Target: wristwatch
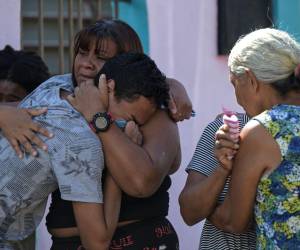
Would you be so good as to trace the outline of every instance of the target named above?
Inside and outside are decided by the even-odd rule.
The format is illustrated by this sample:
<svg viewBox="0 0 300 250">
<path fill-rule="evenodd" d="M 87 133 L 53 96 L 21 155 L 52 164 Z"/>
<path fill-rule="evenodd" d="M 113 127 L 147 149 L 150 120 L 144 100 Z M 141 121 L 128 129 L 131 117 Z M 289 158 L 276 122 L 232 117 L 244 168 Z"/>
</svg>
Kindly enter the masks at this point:
<svg viewBox="0 0 300 250">
<path fill-rule="evenodd" d="M 103 132 L 107 131 L 109 127 L 112 122 L 112 118 L 110 114 L 106 112 L 99 112 L 94 115 L 92 120 L 89 124 L 92 130 L 97 133 L 99 132 Z"/>
</svg>

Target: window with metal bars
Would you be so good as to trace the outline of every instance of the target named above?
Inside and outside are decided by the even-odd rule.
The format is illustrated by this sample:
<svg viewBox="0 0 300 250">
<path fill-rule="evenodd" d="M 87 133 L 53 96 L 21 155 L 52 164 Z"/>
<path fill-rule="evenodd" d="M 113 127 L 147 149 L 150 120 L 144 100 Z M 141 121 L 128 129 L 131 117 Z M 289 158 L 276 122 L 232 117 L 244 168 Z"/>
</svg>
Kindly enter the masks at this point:
<svg viewBox="0 0 300 250">
<path fill-rule="evenodd" d="M 73 39 L 75 34 L 84 26 L 89 24 L 102 17 L 113 17 L 118 18 L 118 14 L 119 0 L 21 0 L 21 6 L 22 26 L 21 45 L 24 50 L 37 52 L 44 60 L 48 66 L 52 75 L 67 73 L 71 72 L 71 67 L 73 60 Z"/>
</svg>

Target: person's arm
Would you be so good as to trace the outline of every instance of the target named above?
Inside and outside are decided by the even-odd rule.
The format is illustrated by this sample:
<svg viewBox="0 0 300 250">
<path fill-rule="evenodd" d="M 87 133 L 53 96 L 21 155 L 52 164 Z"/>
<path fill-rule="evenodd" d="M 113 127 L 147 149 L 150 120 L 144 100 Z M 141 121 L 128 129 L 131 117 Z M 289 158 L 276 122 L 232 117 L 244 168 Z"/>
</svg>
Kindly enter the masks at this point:
<svg viewBox="0 0 300 250">
<path fill-rule="evenodd" d="M 98 133 L 98 135 L 104 145 L 105 159 L 108 167 L 115 180 L 122 190 L 132 196 L 139 197 L 145 197 L 154 193 L 159 187 L 166 175 L 173 173 L 177 170 L 180 164 L 180 157 L 181 153 L 178 130 L 176 123 L 171 120 L 165 111 L 158 110 L 148 122 L 140 128 L 143 135 L 143 143 L 142 147 L 132 142 L 116 125 L 112 124 L 107 131 Z M 107 110 L 107 92 L 106 79 L 100 77 L 99 84 L 99 88 L 89 84 L 83 84 L 75 90 L 75 97 L 68 97 L 69 102 L 89 121 L 96 112 Z"/>
<path fill-rule="evenodd" d="M 107 172 L 104 189 L 104 204 L 91 203 L 83 202 L 72 202 L 73 206 L 74 213 L 76 220 L 80 236 L 82 242 L 84 247 L 91 250 L 108 249 L 111 239 L 116 228 L 119 216 L 120 207 L 121 201 L 121 192 L 119 188 L 114 181 L 109 172 Z"/>
<path fill-rule="evenodd" d="M 3 134 L 12 146 L 19 157 L 22 158 L 24 153 L 21 149 L 21 146 L 24 147 L 25 151 L 29 153 L 33 156 L 37 156 L 37 151 L 35 148 L 35 146 L 42 149 L 46 151 L 48 146 L 38 137 L 38 134 L 51 138 L 54 135 L 39 125 L 38 123 L 32 121 L 32 116 L 37 116 L 47 112 L 47 109 L 20 109 L 16 107 L 16 103 L 12 106 L 7 104 L 0 104 L 0 128 Z"/>
<path fill-rule="evenodd" d="M 168 85 L 169 83 L 170 90 L 169 92 L 170 96 L 169 107 L 170 115 L 174 121 L 183 121 L 184 119 L 188 119 L 191 117 L 192 113 L 192 103 L 182 83 L 175 79 L 170 78 L 166 78 Z"/>
<path fill-rule="evenodd" d="M 107 165 L 112 175 L 122 190 L 130 195 L 138 197 L 145 197 L 154 193 L 161 184 L 165 176 L 176 171 L 180 165 L 179 156 L 181 153 L 177 126 L 168 116 L 164 111 L 157 111 L 155 115 L 145 125 L 140 128 L 143 135 L 143 145 L 141 147 L 133 143 L 114 125 L 107 131 L 103 133 L 97 133 L 104 146 Z"/>
<path fill-rule="evenodd" d="M 218 198 L 224 187 L 227 178 L 230 172 L 226 170 L 221 167 L 217 167 L 215 171 L 208 177 L 198 172 L 191 170 L 188 175 L 186 183 L 179 197 L 180 211 L 185 223 L 191 226 L 208 217 L 214 210 L 216 206 Z"/>
<path fill-rule="evenodd" d="M 191 161 L 187 167 L 188 175 L 185 185 L 179 197 L 179 201 L 181 214 L 185 222 L 189 225 L 193 225 L 209 216 L 215 209 L 219 196 L 223 189 L 230 171 L 220 167 L 217 160 L 214 155 L 215 134 L 222 124 L 222 119 L 218 116 L 214 121 L 207 125 L 202 134 L 197 145 L 196 149 Z"/>
<path fill-rule="evenodd" d="M 121 202 L 121 190 L 116 184 L 112 177 L 108 171 L 106 175 L 106 180 L 104 188 L 104 205 L 94 204 L 90 204 L 79 202 L 73 202 L 73 207 L 82 242 L 87 249 L 107 249 L 118 222 L 120 208 Z M 137 125 L 132 121 L 128 122 L 124 132 L 133 143 L 140 145 L 142 144 L 142 135 Z M 101 224 L 97 223 L 97 224 L 94 223 L 95 217 L 99 217 L 97 220 L 101 222 Z M 87 211 L 91 211 L 92 214 L 87 216 Z M 92 235 L 90 232 L 91 228 L 93 233 Z"/>
<path fill-rule="evenodd" d="M 281 158 L 280 150 L 276 142 L 262 125 L 261 125 L 256 121 L 250 121 L 242 131 L 240 136 L 241 140 L 239 150 L 234 158 L 230 185 L 229 190 L 223 203 L 217 207 L 208 219 L 217 227 L 222 230 L 235 233 L 245 232 L 250 224 L 253 213 L 253 208 L 256 194 L 257 186 L 262 175 L 267 171 L 279 165 Z M 229 160 L 225 160 L 224 156 L 222 163 L 226 169 L 232 162 Z"/>
<path fill-rule="evenodd" d="M 47 121 L 48 126 L 52 128 L 54 133 L 59 130 L 60 136 L 47 141 L 49 148 L 49 156 L 51 164 L 51 169 L 59 188 L 61 193 L 61 198 L 64 200 L 72 201 L 75 216 L 80 236 L 84 245 L 88 249 L 107 249 L 112 236 L 117 224 L 121 198 L 121 191 L 110 176 L 107 177 L 103 195 L 102 188 L 102 183 L 101 179 L 104 167 L 104 157 L 100 142 L 87 127 L 86 123 L 78 114 L 66 113 L 51 118 L 50 115 Z"/>
</svg>

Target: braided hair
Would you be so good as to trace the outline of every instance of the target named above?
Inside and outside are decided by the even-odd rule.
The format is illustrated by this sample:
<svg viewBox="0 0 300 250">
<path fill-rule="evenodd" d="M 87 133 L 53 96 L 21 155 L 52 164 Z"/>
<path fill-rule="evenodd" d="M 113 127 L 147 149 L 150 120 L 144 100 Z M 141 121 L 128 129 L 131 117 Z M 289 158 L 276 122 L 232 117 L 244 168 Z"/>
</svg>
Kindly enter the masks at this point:
<svg viewBox="0 0 300 250">
<path fill-rule="evenodd" d="M 4 49 L 0 51 L 0 80 L 6 80 L 20 85 L 29 93 L 34 90 L 37 86 L 49 78 L 50 74 L 48 68 L 45 63 L 40 56 L 33 52 L 21 51 L 15 50 L 7 44 Z"/>
</svg>

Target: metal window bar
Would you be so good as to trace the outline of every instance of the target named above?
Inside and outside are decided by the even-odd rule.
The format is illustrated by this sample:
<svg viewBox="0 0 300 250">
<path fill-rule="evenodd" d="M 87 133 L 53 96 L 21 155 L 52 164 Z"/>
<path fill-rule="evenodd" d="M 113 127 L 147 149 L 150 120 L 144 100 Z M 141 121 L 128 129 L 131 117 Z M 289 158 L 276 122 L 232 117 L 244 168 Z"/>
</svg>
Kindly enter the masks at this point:
<svg viewBox="0 0 300 250">
<path fill-rule="evenodd" d="M 64 13 L 63 4 L 63 0 L 58 0 L 59 2 L 58 22 L 59 26 L 59 73 L 62 74 L 64 73 L 64 32 L 63 34 L 64 26 Z"/>
<path fill-rule="evenodd" d="M 44 7 L 43 0 L 39 0 L 39 11 L 38 15 L 39 25 L 39 40 L 38 44 L 39 48 L 39 53 L 42 59 L 44 59 L 44 10 L 43 12 Z"/>
<path fill-rule="evenodd" d="M 101 17 L 102 9 L 102 1 L 101 0 L 97 0 L 97 13 L 96 18 L 98 21 Z"/>
<path fill-rule="evenodd" d="M 117 18 L 118 18 L 119 14 L 119 1 L 118 0 L 114 0 L 114 17 Z"/>
<path fill-rule="evenodd" d="M 74 33 L 73 16 L 73 0 L 69 0 L 68 3 L 68 7 L 69 21 L 68 19 L 69 25 L 69 71 L 71 68 L 71 66 L 73 62 L 73 39 Z"/>
<path fill-rule="evenodd" d="M 81 30 L 83 26 L 82 11 L 82 0 L 78 0 L 77 13 L 78 11 L 78 30 Z"/>
</svg>

